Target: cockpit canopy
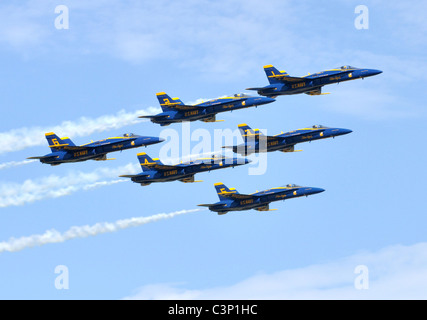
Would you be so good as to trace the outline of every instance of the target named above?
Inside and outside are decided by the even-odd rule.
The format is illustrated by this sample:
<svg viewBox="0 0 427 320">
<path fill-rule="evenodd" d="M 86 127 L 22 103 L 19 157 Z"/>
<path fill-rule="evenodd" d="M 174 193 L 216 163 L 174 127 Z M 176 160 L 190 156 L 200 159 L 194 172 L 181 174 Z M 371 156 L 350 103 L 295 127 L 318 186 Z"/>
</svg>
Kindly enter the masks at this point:
<svg viewBox="0 0 427 320">
<path fill-rule="evenodd" d="M 247 94 L 243 93 L 240 93 L 232 95 L 237 98 L 246 98 L 251 97 Z"/>
<path fill-rule="evenodd" d="M 347 65 L 345 66 L 341 66 L 340 69 L 342 70 L 357 69 L 357 68 Z"/>
<path fill-rule="evenodd" d="M 297 188 L 301 187 L 301 186 L 294 184 L 287 184 L 286 187 L 289 188 Z"/>
<path fill-rule="evenodd" d="M 132 133 L 124 133 L 123 136 L 124 137 L 128 138 L 131 137 L 135 137 L 136 135 Z"/>
<path fill-rule="evenodd" d="M 326 126 L 320 125 L 313 125 L 312 128 L 320 129 L 323 128 L 328 128 Z"/>
</svg>

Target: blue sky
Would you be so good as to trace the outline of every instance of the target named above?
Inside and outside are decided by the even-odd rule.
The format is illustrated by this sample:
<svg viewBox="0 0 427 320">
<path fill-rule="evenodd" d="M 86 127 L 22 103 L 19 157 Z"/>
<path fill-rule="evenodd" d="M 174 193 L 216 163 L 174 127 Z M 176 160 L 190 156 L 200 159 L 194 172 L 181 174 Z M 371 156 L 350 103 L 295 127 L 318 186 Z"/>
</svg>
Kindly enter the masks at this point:
<svg viewBox="0 0 427 320">
<path fill-rule="evenodd" d="M 2 299 L 98 299 L 227 298 L 277 299 L 300 298 L 327 299 L 426 298 L 426 213 L 424 200 L 426 103 L 424 83 L 427 67 L 425 60 L 427 26 L 423 14 L 426 10 L 425 2 L 355 1 L 203 1 L 98 1 L 2 1 L 0 5 L 0 105 L 2 112 L 0 135 L 0 293 Z M 325 87 L 329 95 L 315 96 L 300 95 L 280 97 L 273 104 L 218 115 L 225 122 L 191 124 L 191 132 L 198 130 L 233 129 L 243 122 L 274 134 L 316 124 L 352 129 L 353 134 L 298 146 L 305 151 L 293 154 L 269 153 L 267 171 L 261 175 L 248 175 L 248 166 L 197 175 L 202 183 L 187 184 L 172 182 L 142 187 L 117 177 L 121 174 L 138 169 L 136 153 L 143 150 L 154 157 L 162 153 L 162 144 L 110 155 L 118 160 L 103 162 L 92 161 L 51 167 L 37 162 L 21 163 L 28 157 L 49 153 L 43 133 L 54 130 L 60 136 L 68 135 L 77 145 L 127 132 L 153 136 L 163 135 L 172 128 L 182 138 L 181 124 L 163 128 L 149 122 L 138 122 L 137 115 L 157 111 L 156 92 L 162 91 L 188 102 L 242 92 L 248 87 L 261 86 L 267 83 L 262 66 L 270 63 L 296 77 L 345 64 L 383 70 L 382 75 Z M 324 194 L 272 204 L 273 212 L 246 211 L 219 216 L 206 210 L 186 212 L 197 208 L 197 204 L 218 201 L 213 184 L 220 181 L 244 194 L 290 183 L 325 188 Z M 369 10 L 369 30 L 355 29 L 355 6 L 365 4 Z M 58 4 L 69 7 L 69 30 L 57 30 L 54 23 Z M 369 269 L 369 290 L 355 289 L 355 268 L 361 264 Z M 55 286 L 57 265 L 69 268 L 69 290 L 58 290 Z M 186 211 L 171 218 L 151 221 L 153 215 Z M 19 239 L 22 250 L 6 251 L 14 241 Z M 150 223 L 140 224 L 132 218 L 148 217 Z M 117 231 L 118 221 L 127 226 Z M 83 237 L 70 236 L 72 230 Z"/>
</svg>

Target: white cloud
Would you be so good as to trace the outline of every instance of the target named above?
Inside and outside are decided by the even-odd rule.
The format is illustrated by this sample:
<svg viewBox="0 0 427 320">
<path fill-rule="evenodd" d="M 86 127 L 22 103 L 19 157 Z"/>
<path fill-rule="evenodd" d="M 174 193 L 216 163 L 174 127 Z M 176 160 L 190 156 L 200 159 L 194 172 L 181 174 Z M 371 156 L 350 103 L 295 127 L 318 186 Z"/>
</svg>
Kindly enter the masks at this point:
<svg viewBox="0 0 427 320">
<path fill-rule="evenodd" d="M 261 273 L 228 286 L 199 289 L 184 289 L 181 284 L 152 284 L 141 287 L 136 294 L 124 298 L 127 299 L 174 299 L 178 300 L 197 299 L 245 300 L 250 299 L 258 300 L 295 299 L 421 299 L 427 299 L 427 243 L 420 243 L 409 246 L 397 245 L 388 247 L 376 252 L 356 254 L 343 259 L 296 269 L 285 270 L 269 274 Z M 356 266 L 366 266 L 368 273 L 364 283 L 369 285 L 367 289 L 356 289 L 355 284 L 363 273 L 355 273 Z"/>
<path fill-rule="evenodd" d="M 47 41 L 51 30 L 45 27 L 41 21 L 46 13 L 43 12 L 44 6 L 36 6 L 31 4 L 31 2 L 24 3 L 9 4 L 2 3 L 0 6 L 0 43 L 6 44 L 16 50 L 26 49 L 27 50 L 31 48 Z M 52 30 L 53 28 L 53 19 L 52 21 Z M 50 12 L 53 13 L 53 8 Z"/>
<path fill-rule="evenodd" d="M 339 36 L 344 36 L 337 28 L 333 38 L 320 36 L 316 33 L 309 32 L 313 27 L 313 22 L 307 26 L 307 15 L 317 15 L 321 7 L 281 0 L 255 1 L 223 1 L 189 0 L 176 2 L 164 1 L 120 2 L 107 0 L 87 1 L 76 0 L 69 4 L 70 30 L 60 32 L 54 28 L 54 9 L 57 4 L 53 1 L 28 1 L 17 5 L 2 5 L 0 12 L 0 41 L 7 45 L 3 48 L 18 49 L 28 55 L 37 52 L 71 54 L 92 53 L 109 55 L 135 64 L 165 60 L 174 61 L 183 68 L 197 68 L 199 74 L 207 73 L 210 77 L 216 74 L 226 77 L 241 77 L 257 71 L 262 72 L 261 66 L 270 63 L 284 63 L 280 68 L 294 68 L 296 74 L 308 66 L 319 65 L 347 58 L 357 57 L 359 50 L 343 51 Z M 387 14 L 382 16 L 380 22 L 389 27 L 390 35 L 385 41 L 390 41 L 393 46 L 399 38 L 399 44 L 422 46 L 427 24 L 423 16 L 424 3 L 415 5 L 396 1 L 382 8 Z M 379 22 L 378 16 L 371 12 L 372 28 Z M 353 20 L 352 9 L 349 13 L 349 26 Z M 363 59 L 361 66 L 365 64 L 365 55 L 360 55 Z M 413 61 L 412 57 L 404 63 Z"/>
<path fill-rule="evenodd" d="M 285 28 L 294 22 L 293 7 L 286 1 L 270 1 L 266 4 L 255 1 L 233 2 L 221 1 L 217 2 L 188 0 L 179 2 L 161 1 L 128 2 L 96 1 L 91 2 L 75 1 L 69 5 L 70 29 L 66 31 L 59 31 L 54 28 L 54 9 L 57 4 L 53 2 L 27 1 L 22 5 L 7 6 L 7 14 L 0 15 L 0 25 L 4 31 L 0 35 L 0 41 L 12 48 L 29 55 L 39 52 L 105 53 L 132 63 L 142 63 L 162 59 L 174 60 L 184 67 L 195 67 L 205 71 L 228 75 L 231 69 L 234 76 L 245 74 L 253 67 L 259 67 L 259 58 L 270 57 L 297 56 L 297 51 L 293 47 L 293 34 Z M 286 46 L 286 52 L 277 49 Z M 286 19 L 277 18 L 286 14 Z"/>
</svg>

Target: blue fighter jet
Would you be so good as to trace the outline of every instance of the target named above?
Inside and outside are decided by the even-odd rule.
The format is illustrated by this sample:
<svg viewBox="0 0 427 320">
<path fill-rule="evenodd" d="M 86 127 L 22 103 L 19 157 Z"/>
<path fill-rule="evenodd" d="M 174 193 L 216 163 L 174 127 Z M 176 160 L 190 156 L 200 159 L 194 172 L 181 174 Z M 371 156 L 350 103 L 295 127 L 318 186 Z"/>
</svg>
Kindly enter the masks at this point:
<svg viewBox="0 0 427 320">
<path fill-rule="evenodd" d="M 265 65 L 264 69 L 270 84 L 264 87 L 249 88 L 246 90 L 255 90 L 260 95 L 274 98 L 280 95 L 287 95 L 304 93 L 310 95 L 316 95 L 329 94 L 321 92 L 323 86 L 325 85 L 363 78 L 373 76 L 382 73 L 382 71 L 373 69 L 364 69 L 348 66 L 344 66 L 311 74 L 301 77 L 296 77 L 290 76 L 287 72 L 278 70 L 272 65 Z"/>
<path fill-rule="evenodd" d="M 196 173 L 237 166 L 246 164 L 251 161 L 247 159 L 221 157 L 213 156 L 209 158 L 202 158 L 192 161 L 184 162 L 174 165 L 165 165 L 158 159 L 153 159 L 145 153 L 139 153 L 137 156 L 142 168 L 143 172 L 135 175 L 121 175 L 120 177 L 130 178 L 134 182 L 145 186 L 155 182 L 165 182 L 178 180 L 185 183 L 200 182 L 200 180 L 196 181 L 194 177 Z"/>
<path fill-rule="evenodd" d="M 347 134 L 352 132 L 352 130 L 340 128 L 331 128 L 320 125 L 315 125 L 309 128 L 304 128 L 272 136 L 266 136 L 258 129 L 252 129 L 246 124 L 239 124 L 238 127 L 244 141 L 244 143 L 236 146 L 225 146 L 222 148 L 228 148 L 233 150 L 233 152 L 246 156 L 254 153 L 275 151 L 288 152 L 296 152 L 302 150 L 295 150 L 295 145 L 299 143 L 315 140 L 324 139 Z"/>
<path fill-rule="evenodd" d="M 44 156 L 30 157 L 26 159 L 39 159 L 41 163 L 45 163 L 54 166 L 62 163 L 77 162 L 85 161 L 90 159 L 99 161 L 110 160 L 114 159 L 107 159 L 107 153 L 145 146 L 162 142 L 164 139 L 156 137 L 142 136 L 136 135 L 131 133 L 127 133 L 122 136 L 117 137 L 113 137 L 82 145 L 83 146 L 76 146 L 68 137 L 60 139 L 55 133 L 51 132 L 45 134 L 47 140 L 52 152 Z"/>
<path fill-rule="evenodd" d="M 273 188 L 251 194 L 241 194 L 234 188 L 228 188 L 222 183 L 215 183 L 214 185 L 217 191 L 218 196 L 220 200 L 219 202 L 212 204 L 199 204 L 199 206 L 208 207 L 210 210 L 219 214 L 225 214 L 230 211 L 241 211 L 253 209 L 260 211 L 272 211 L 278 209 L 269 209 L 269 204 L 275 201 L 284 200 L 303 196 L 307 196 L 325 191 L 324 189 L 311 187 L 303 187 L 293 184 L 289 184 L 283 187 Z"/>
<path fill-rule="evenodd" d="M 172 123 L 187 121 L 193 121 L 200 120 L 204 122 L 217 122 L 216 118 L 216 114 L 222 112 L 231 111 L 239 109 L 257 106 L 273 102 L 275 101 L 275 99 L 266 97 L 252 96 L 241 94 L 236 94 L 231 97 L 223 97 L 211 100 L 201 103 L 193 105 L 186 105 L 178 98 L 172 98 L 163 92 L 161 92 L 156 94 L 163 112 L 156 115 L 148 116 L 141 116 L 138 118 L 145 118 L 149 119 L 154 123 L 160 124 L 162 126 L 166 126 Z"/>
</svg>

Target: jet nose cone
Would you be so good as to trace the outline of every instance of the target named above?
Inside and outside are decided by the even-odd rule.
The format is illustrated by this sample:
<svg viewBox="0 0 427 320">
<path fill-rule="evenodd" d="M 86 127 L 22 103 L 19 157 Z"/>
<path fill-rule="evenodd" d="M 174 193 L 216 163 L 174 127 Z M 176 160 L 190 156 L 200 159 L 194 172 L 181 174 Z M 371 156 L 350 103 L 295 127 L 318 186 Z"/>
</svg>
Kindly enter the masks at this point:
<svg viewBox="0 0 427 320">
<path fill-rule="evenodd" d="M 158 137 L 153 137 L 150 139 L 153 144 L 159 143 L 165 141 L 165 139 Z"/>
<path fill-rule="evenodd" d="M 263 97 L 263 102 L 266 103 L 271 103 L 275 101 L 276 101 L 276 99 L 268 97 Z"/>
<path fill-rule="evenodd" d="M 326 189 L 318 188 L 318 193 L 324 192 L 325 190 Z"/>
<path fill-rule="evenodd" d="M 354 132 L 352 130 L 348 129 L 340 129 L 340 134 L 343 135 L 348 134 Z"/>
<path fill-rule="evenodd" d="M 140 137 L 142 138 L 138 138 L 138 140 L 139 144 L 144 145 L 156 144 L 164 141 L 165 139 L 157 137 Z"/>
<path fill-rule="evenodd" d="M 370 75 L 374 76 L 375 75 L 381 74 L 383 72 L 381 70 L 371 69 L 370 71 Z"/>
<path fill-rule="evenodd" d="M 313 188 L 309 191 L 311 191 L 311 194 L 315 194 L 324 192 L 325 190 L 326 189 L 318 188 Z"/>
</svg>

